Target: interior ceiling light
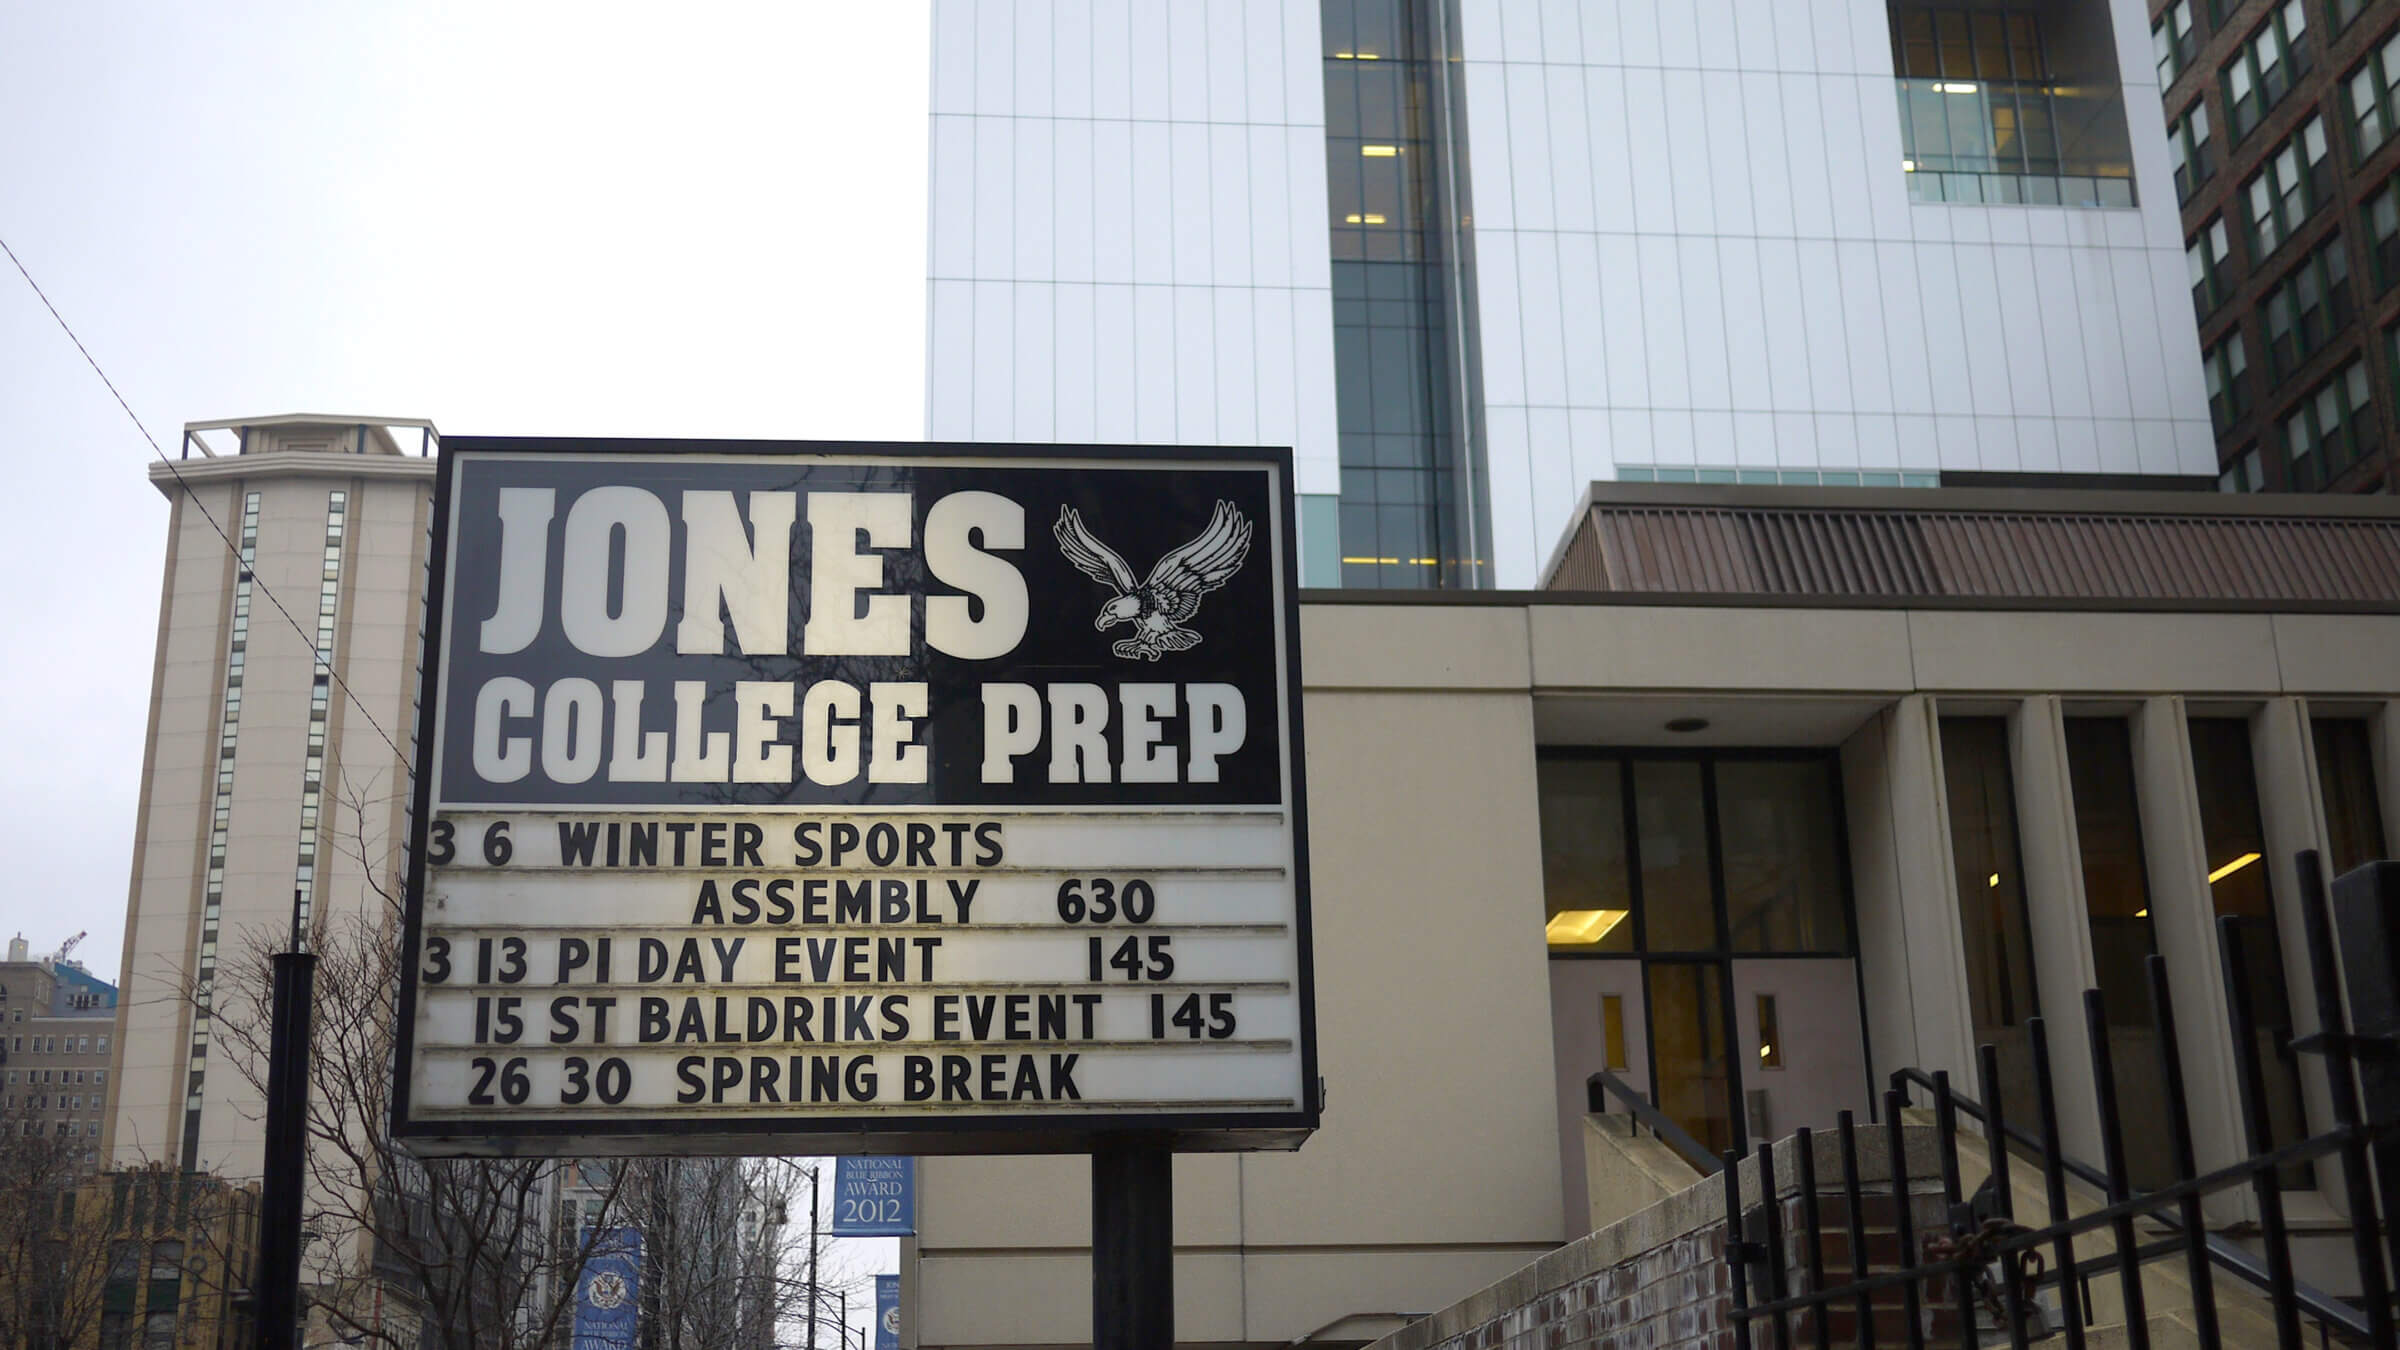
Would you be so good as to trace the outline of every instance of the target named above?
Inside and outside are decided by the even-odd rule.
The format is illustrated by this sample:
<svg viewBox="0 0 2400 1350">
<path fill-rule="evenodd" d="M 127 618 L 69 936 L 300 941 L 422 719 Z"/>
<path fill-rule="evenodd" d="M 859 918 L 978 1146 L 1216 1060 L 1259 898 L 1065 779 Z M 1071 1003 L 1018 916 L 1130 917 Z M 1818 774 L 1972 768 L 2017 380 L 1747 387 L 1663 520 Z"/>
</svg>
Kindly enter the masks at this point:
<svg viewBox="0 0 2400 1350">
<path fill-rule="evenodd" d="M 1933 92 L 1951 94 L 1969 95 L 1979 92 L 1979 85 L 1971 82 L 1938 83 L 1931 85 Z"/>
<path fill-rule="evenodd" d="M 1628 910 L 1595 909 L 1563 911 L 1551 917 L 1544 928 L 1549 945 L 1591 945 L 1601 941 L 1630 915 Z"/>
<path fill-rule="evenodd" d="M 1664 724 L 1666 730 L 1672 733 L 1683 734 L 1695 733 L 1707 729 L 1711 724 L 1707 718 L 1687 716 L 1671 719 Z"/>
<path fill-rule="evenodd" d="M 2208 877 L 2208 881 L 2213 884 L 2259 860 L 2261 856 L 2258 852 L 2247 852 L 2211 872 Z"/>
<path fill-rule="evenodd" d="M 1912 159 L 1903 159 L 1903 171 L 1912 173 L 1917 171 L 1917 163 Z"/>
<path fill-rule="evenodd" d="M 1988 887 L 1997 888 L 2000 884 L 2001 879 L 1999 873 L 1994 872 L 1989 875 Z"/>
<path fill-rule="evenodd" d="M 1395 157 L 1399 152 L 1399 148 L 1393 145 L 1367 144 L 1361 146 L 1361 154 L 1366 157 Z"/>
</svg>

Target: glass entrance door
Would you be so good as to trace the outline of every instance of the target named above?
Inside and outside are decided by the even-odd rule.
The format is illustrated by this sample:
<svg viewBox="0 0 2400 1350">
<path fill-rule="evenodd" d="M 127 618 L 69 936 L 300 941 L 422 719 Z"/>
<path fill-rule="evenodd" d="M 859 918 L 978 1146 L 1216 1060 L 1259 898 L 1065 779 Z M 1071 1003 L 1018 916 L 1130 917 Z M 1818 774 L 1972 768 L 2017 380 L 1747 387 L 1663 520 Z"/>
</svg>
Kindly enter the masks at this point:
<svg viewBox="0 0 2400 1350">
<path fill-rule="evenodd" d="M 1711 1152 L 1739 1150 L 1802 1125 L 1830 1126 L 1841 1109 L 1864 1109 L 1868 1098 L 1837 759 L 1827 752 L 1559 752 L 1540 761 L 1548 949 L 1552 958 L 1562 1137 L 1571 1161 L 1570 1192 L 1579 1177 L 1586 1080 L 1599 1067 L 1617 1072 Z M 1604 1055 L 1606 1028 L 1588 1023 L 1612 1006 L 1626 1016 L 1639 1053 Z"/>
<path fill-rule="evenodd" d="M 1720 963 L 1662 960 L 1649 963 L 1646 969 L 1656 1105 L 1714 1155 L 1741 1147 L 1732 1108 L 1732 1085 L 1726 1032 L 1725 973 Z"/>
</svg>

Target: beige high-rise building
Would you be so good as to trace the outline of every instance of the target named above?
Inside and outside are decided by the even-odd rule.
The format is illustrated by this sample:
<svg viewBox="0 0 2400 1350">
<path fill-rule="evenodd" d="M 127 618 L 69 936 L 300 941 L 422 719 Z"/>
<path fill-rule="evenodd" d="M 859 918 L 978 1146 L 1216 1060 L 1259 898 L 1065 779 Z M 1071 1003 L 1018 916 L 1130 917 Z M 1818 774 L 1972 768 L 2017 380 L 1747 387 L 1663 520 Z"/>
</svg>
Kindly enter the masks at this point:
<svg viewBox="0 0 2400 1350">
<path fill-rule="evenodd" d="M 241 1073 L 211 1057 L 212 1009 L 233 998 L 244 952 L 285 942 L 295 923 L 358 912 L 394 882 L 405 833 L 407 775 L 400 751 L 413 733 L 419 624 L 436 434 L 427 421 L 305 415 L 187 424 L 179 458 L 149 468 L 171 511 L 110 1077 L 115 1093 L 102 1151 L 114 1166 L 164 1162 L 238 1179 L 259 1174 L 261 1095 Z"/>
</svg>

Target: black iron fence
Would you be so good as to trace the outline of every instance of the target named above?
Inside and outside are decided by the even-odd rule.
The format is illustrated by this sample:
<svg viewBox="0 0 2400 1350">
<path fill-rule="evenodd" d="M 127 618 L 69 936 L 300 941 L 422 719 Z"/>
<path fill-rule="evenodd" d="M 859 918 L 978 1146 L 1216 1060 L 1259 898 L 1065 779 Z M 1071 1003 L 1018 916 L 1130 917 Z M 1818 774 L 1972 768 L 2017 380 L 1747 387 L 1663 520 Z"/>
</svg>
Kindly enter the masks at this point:
<svg viewBox="0 0 2400 1350">
<path fill-rule="evenodd" d="M 2200 1171 L 2165 963 L 2154 954 L 2146 963 L 2167 1137 L 2139 1142 L 2170 1154 L 2172 1183 L 2137 1193 L 2131 1185 L 2105 1003 L 2096 989 L 2083 999 L 2103 1158 L 2096 1167 L 2065 1155 L 2045 1022 L 2029 1020 L 2035 1120 L 2021 1125 L 2004 1117 L 1995 1047 L 1980 1048 L 1977 1099 L 1954 1089 L 1946 1073 L 1895 1072 L 1882 1102 L 1877 1186 L 1862 1182 L 1861 1127 L 1842 1112 L 1830 1156 L 1841 1174 L 1819 1185 L 1819 1139 L 1800 1129 L 1784 1152 L 1797 1174 L 1789 1201 L 1776 1179 L 1777 1148 L 1761 1144 L 1746 1167 L 1760 1204 L 1744 1206 L 1744 1160 L 1724 1155 L 1735 1348 L 1770 1338 L 1774 1350 L 1791 1350 L 1797 1340 L 1830 1350 L 1837 1336 L 1863 1350 L 1882 1344 L 2022 1347 L 2053 1335 L 2082 1350 L 2095 1323 L 2095 1281 L 2115 1287 L 2111 1340 L 2150 1350 L 2148 1264 L 2176 1260 L 2189 1301 L 2176 1336 L 2219 1350 L 2227 1336 L 2221 1298 L 2269 1321 L 2278 1350 L 2299 1350 L 2310 1339 L 2394 1350 L 2394 1318 L 2386 1255 L 2400 1272 L 2400 1200 L 2400 992 L 2400 864 L 2372 864 L 2342 879 L 2343 951 L 2350 977 L 2347 1009 L 2331 900 L 2315 853 L 2299 854 L 2300 889 L 2319 1030 L 2290 1047 L 2322 1059 L 2332 1108 L 2329 1129 L 2280 1145 L 2272 1140 L 2241 921 L 2219 921 L 2221 972 L 2230 1012 L 2233 1062 L 2247 1158 Z M 2356 1295 L 2342 1298 L 2298 1279 L 2281 1173 L 2331 1160 L 2347 1215 L 2341 1270 L 2354 1274 Z M 2202 1209 L 2208 1196 L 2247 1191 L 2256 1217 L 2236 1238 L 2211 1232 Z M 1930 1110 L 1935 1167 L 1912 1177 L 1906 1112 L 1922 1096 Z M 2038 1169 L 2044 1214 L 2019 1216 L 2011 1169 Z M 1976 1122 L 1966 1156 L 1989 1170 L 1971 1196 L 1962 1186 L 1962 1115 Z M 2108 1250 L 2079 1261 L 2076 1239 Z"/>
</svg>

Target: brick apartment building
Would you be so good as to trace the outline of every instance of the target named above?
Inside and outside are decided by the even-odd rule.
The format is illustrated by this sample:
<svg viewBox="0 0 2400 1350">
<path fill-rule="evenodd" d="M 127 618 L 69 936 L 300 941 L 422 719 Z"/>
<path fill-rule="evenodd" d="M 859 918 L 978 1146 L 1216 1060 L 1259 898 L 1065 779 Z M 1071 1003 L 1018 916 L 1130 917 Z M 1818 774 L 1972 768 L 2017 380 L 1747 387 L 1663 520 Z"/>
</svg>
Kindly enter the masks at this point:
<svg viewBox="0 0 2400 1350">
<path fill-rule="evenodd" d="M 2392 491 L 2395 443 L 2400 443 L 2400 6 L 2384 0 L 2152 0 L 2152 31 L 2224 487 L 2239 491 Z"/>
</svg>

